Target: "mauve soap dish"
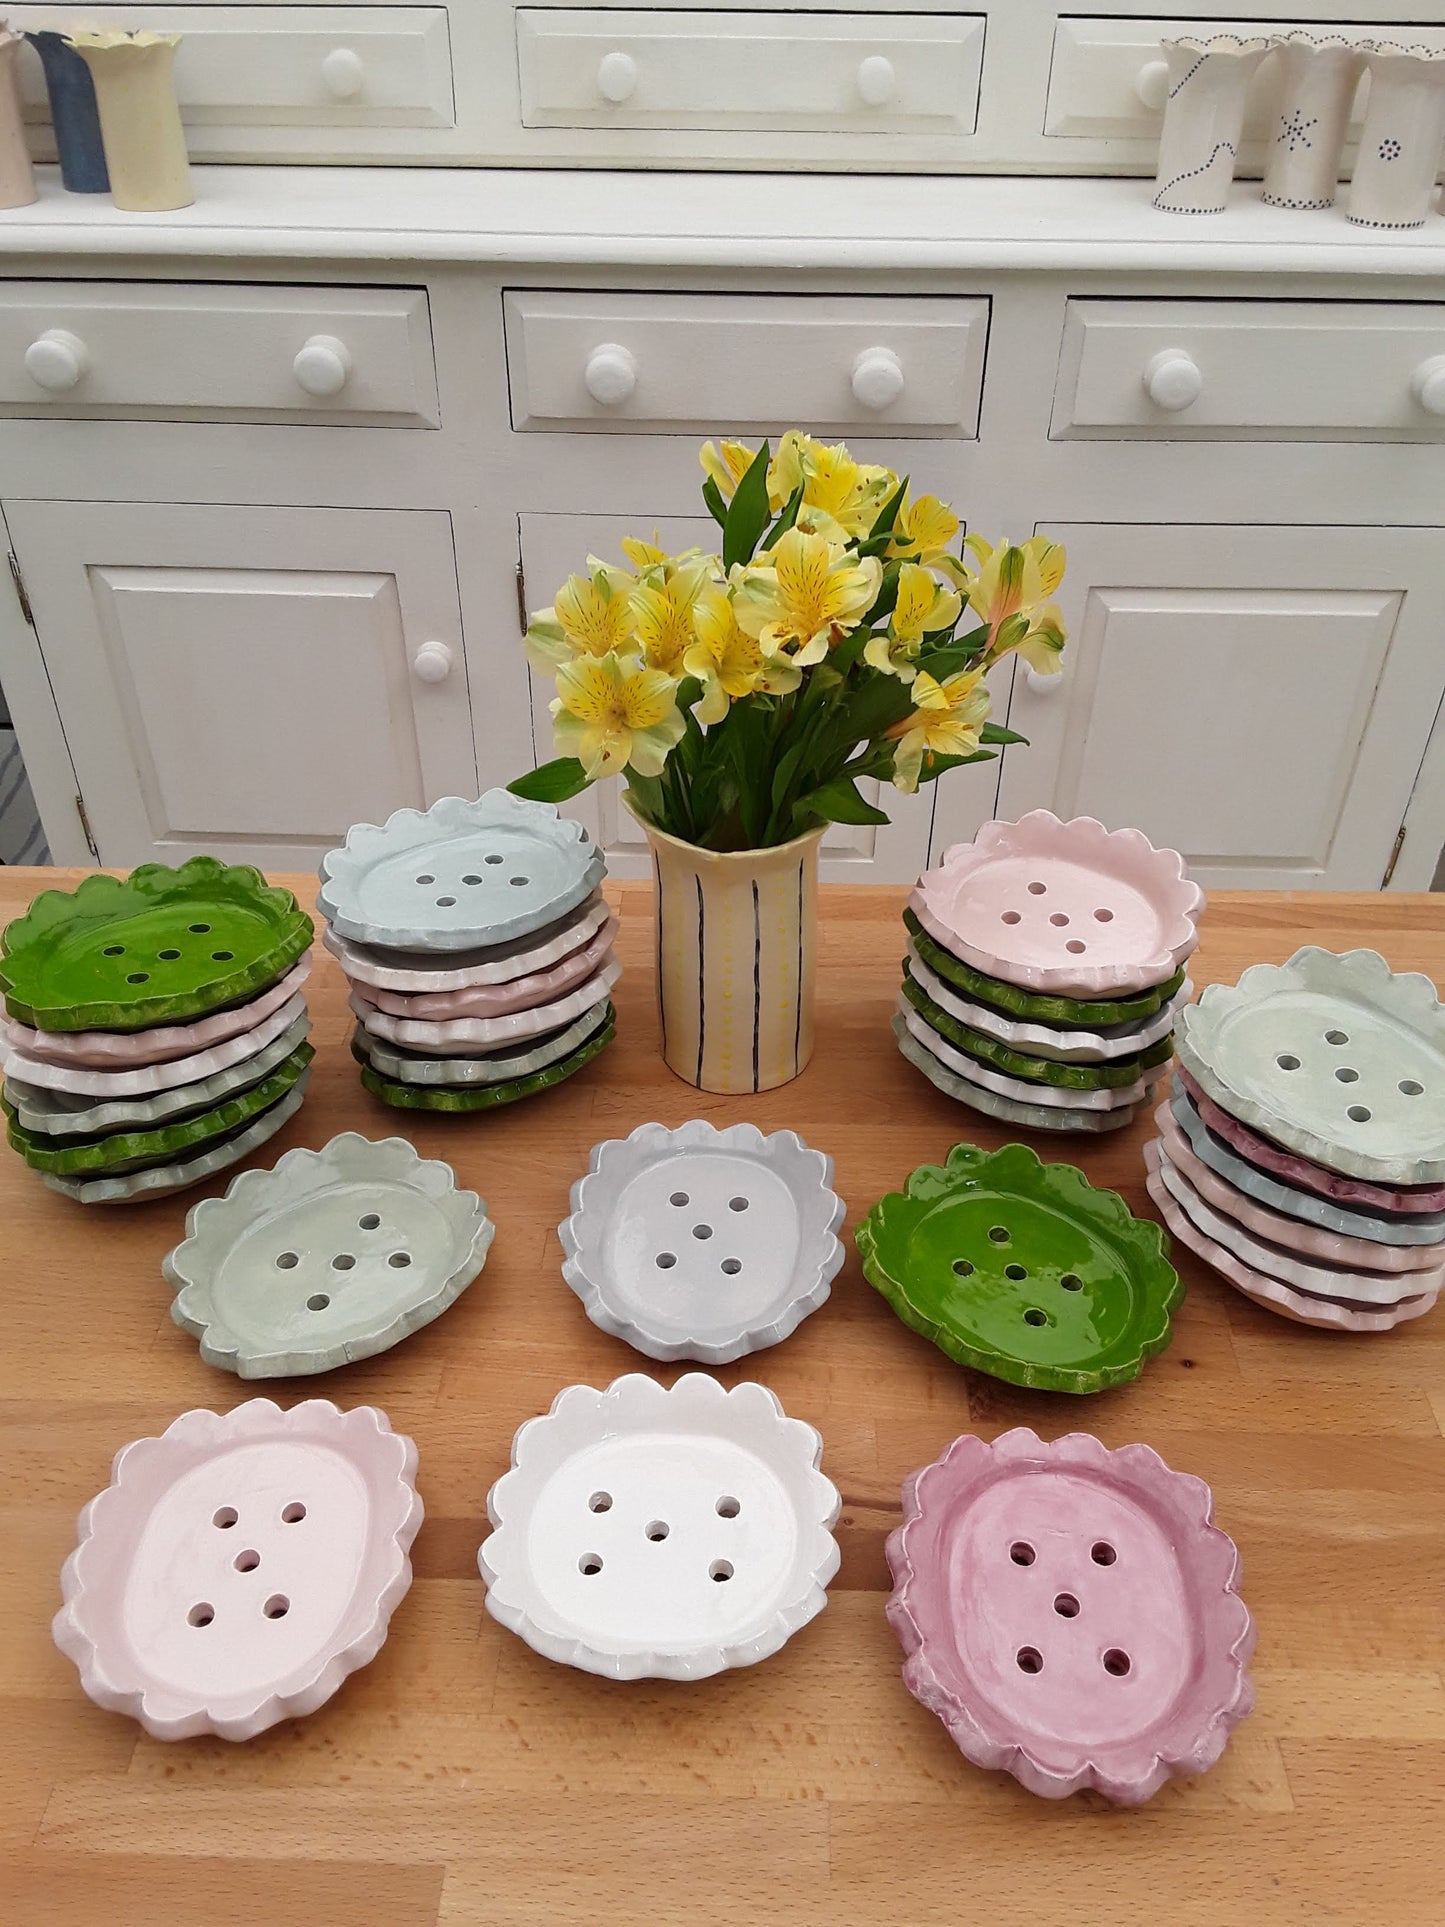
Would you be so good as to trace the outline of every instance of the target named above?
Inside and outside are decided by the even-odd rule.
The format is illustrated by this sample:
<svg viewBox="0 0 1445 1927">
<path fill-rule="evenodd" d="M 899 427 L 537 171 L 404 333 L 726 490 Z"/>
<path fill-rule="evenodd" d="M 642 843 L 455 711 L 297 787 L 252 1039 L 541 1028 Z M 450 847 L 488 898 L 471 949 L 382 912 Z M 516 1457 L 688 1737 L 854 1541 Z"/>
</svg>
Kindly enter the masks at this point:
<svg viewBox="0 0 1445 1927">
<path fill-rule="evenodd" d="M 1199 1479 L 1175 1472 L 1146 1444 L 1110 1450 L 1090 1434 L 1072 1434 L 1050 1443 L 1021 1427 L 988 1442 L 965 1434 L 903 1486 L 904 1522 L 886 1542 L 894 1589 L 886 1612 L 905 1651 L 904 1684 L 944 1724 L 964 1755 L 977 1766 L 1010 1772 L 1034 1793 L 1056 1799 L 1089 1787 L 1122 1804 L 1142 1804 L 1171 1777 L 1202 1772 L 1218 1760 L 1232 1728 L 1253 1709 L 1253 1693 L 1246 1669 L 1257 1638 L 1252 1618 L 1238 1594 L 1239 1558 L 1233 1542 L 1213 1524 L 1211 1490 Z"/>
<path fill-rule="evenodd" d="M 115 1455 L 110 1485 L 79 1514 L 79 1542 L 61 1572 L 64 1604 L 51 1623 L 56 1644 L 79 1668 L 84 1691 L 101 1707 L 135 1717 L 154 1738 L 172 1741 L 210 1732 L 230 1740 L 248 1740 L 281 1720 L 313 1713 L 381 1649 L 391 1615 L 412 1583 L 409 1550 L 424 1513 L 415 1485 L 417 1448 L 374 1407 L 344 1411 L 321 1399 L 283 1410 L 257 1398 L 224 1415 L 200 1409 L 181 1414 L 160 1437 L 138 1439 Z"/>
</svg>

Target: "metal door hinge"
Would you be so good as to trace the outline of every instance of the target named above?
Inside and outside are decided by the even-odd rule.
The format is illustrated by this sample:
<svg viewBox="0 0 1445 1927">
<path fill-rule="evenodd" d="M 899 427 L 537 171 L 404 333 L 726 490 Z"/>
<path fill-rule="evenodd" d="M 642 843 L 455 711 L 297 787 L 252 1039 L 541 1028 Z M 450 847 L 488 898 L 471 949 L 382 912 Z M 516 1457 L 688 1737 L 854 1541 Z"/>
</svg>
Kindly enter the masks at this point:
<svg viewBox="0 0 1445 1927">
<path fill-rule="evenodd" d="M 1382 890 L 1387 889 L 1392 881 L 1407 835 L 1406 825 L 1402 824 L 1397 833 L 1380 886 Z"/>
<path fill-rule="evenodd" d="M 515 572 L 517 614 L 520 632 L 525 636 L 529 625 L 524 568 L 519 560 Z"/>
<path fill-rule="evenodd" d="M 24 619 L 31 628 L 36 628 L 32 608 L 17 560 L 13 553 L 8 553 L 9 570 Z"/>
<path fill-rule="evenodd" d="M 87 846 L 93 859 L 99 864 L 100 855 L 83 798 L 78 794 L 74 798 L 76 811 L 80 821 Z"/>
</svg>

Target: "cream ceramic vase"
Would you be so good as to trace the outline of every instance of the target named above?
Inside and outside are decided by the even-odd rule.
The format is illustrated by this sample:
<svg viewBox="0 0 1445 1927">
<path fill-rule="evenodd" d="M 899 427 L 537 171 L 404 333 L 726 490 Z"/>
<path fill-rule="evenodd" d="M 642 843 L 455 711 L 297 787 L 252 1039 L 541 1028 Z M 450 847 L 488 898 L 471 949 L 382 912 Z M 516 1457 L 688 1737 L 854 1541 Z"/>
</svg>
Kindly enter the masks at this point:
<svg viewBox="0 0 1445 1927">
<path fill-rule="evenodd" d="M 1364 64 L 1364 48 L 1337 35 L 1321 38 L 1300 32 L 1274 38 L 1280 88 L 1261 197 L 1266 204 L 1294 209 L 1320 209 L 1334 205 L 1340 161 L 1354 96 Z"/>
<path fill-rule="evenodd" d="M 777 847 L 729 853 L 706 851 L 643 823 L 654 865 L 657 993 L 663 1058 L 680 1078 L 705 1091 L 733 1094 L 762 1092 L 789 1082 L 808 1064 L 814 1045 L 814 991 L 819 829 Z"/>
<path fill-rule="evenodd" d="M 1434 202 L 1436 179 L 1445 142 L 1445 50 L 1380 42 L 1365 44 L 1370 83 L 1368 102 L 1346 209 L 1350 222 L 1376 228 L 1405 229 L 1423 226 Z"/>
<path fill-rule="evenodd" d="M 9 31 L 0 22 L 0 208 L 12 208 L 32 204 L 37 198 L 33 169 L 25 138 L 14 63 L 23 37 Z"/>
<path fill-rule="evenodd" d="M 145 32 L 75 32 L 68 41 L 85 60 L 93 77 L 113 201 L 117 207 L 132 211 L 159 212 L 190 206 L 195 198 L 174 80 L 173 63 L 179 36 Z"/>
<path fill-rule="evenodd" d="M 1227 201 L 1243 127 L 1250 80 L 1271 46 L 1267 39 L 1220 35 L 1205 39 L 1189 36 L 1162 41 L 1168 72 L 1168 90 L 1160 139 L 1154 206 L 1172 212 L 1204 214 L 1222 211 Z"/>
</svg>

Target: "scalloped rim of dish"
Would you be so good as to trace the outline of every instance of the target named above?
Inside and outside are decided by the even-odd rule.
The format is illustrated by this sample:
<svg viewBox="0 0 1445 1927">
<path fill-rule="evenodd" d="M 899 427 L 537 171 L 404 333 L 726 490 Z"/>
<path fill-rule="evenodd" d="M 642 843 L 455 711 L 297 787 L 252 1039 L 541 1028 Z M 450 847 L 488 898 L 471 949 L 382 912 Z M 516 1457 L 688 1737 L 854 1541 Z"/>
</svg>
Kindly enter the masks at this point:
<svg viewBox="0 0 1445 1927">
<path fill-rule="evenodd" d="M 1210 1053 L 1229 1014 L 1241 1008 L 1260 1008 L 1277 991 L 1296 988 L 1352 1003 L 1415 1032 L 1436 1057 L 1445 1057 L 1445 1012 L 1432 981 L 1421 973 L 1394 973 L 1379 952 L 1363 948 L 1339 954 L 1306 944 L 1281 965 L 1262 963 L 1248 967 L 1234 985 L 1208 985 L 1199 1002 L 1181 1012 L 1176 1048 L 1181 1062 L 1207 1094 L 1233 1117 L 1303 1157 L 1342 1174 L 1385 1185 L 1433 1184 L 1445 1180 L 1445 1137 L 1435 1157 L 1389 1157 L 1358 1150 L 1321 1135 L 1234 1088 L 1215 1069 Z M 1323 968 L 1324 982 L 1310 974 Z"/>
<path fill-rule="evenodd" d="M 1007 1144 L 990 1153 L 970 1144 L 955 1145 L 942 1165 L 921 1165 L 908 1175 L 902 1192 L 889 1192 L 875 1202 L 853 1231 L 865 1278 L 906 1326 L 930 1341 L 957 1363 L 1025 1388 L 1087 1395 L 1138 1379 L 1146 1363 L 1167 1349 L 1172 1339 L 1172 1318 L 1185 1296 L 1185 1285 L 1168 1259 L 1167 1239 L 1154 1221 L 1137 1217 L 1119 1193 L 1090 1183 L 1084 1171 L 1067 1163 L 1041 1160 L 1029 1145 Z M 1113 1367 L 1088 1369 L 1024 1360 L 977 1342 L 960 1327 L 941 1324 L 924 1313 L 909 1295 L 907 1285 L 892 1277 L 878 1252 L 877 1228 L 890 1201 L 913 1202 L 915 1181 L 926 1175 L 952 1176 L 956 1164 L 960 1175 L 982 1176 L 999 1158 L 1025 1158 L 1052 1183 L 1075 1191 L 1082 1207 L 1076 1215 L 1104 1228 L 1111 1243 L 1138 1245 L 1141 1263 L 1157 1262 L 1173 1281 L 1162 1298 L 1152 1301 L 1144 1291 L 1146 1308 L 1155 1317 L 1141 1319 L 1138 1355 Z M 1032 1194 L 1019 1189 L 1017 1196 L 1037 1201 Z"/>
<path fill-rule="evenodd" d="M 1191 1000 L 1194 986 L 1187 978 L 1179 991 L 1148 1018 L 1114 1028 L 1065 1030 L 1036 1022 L 1012 1018 L 1005 1013 L 966 999 L 926 963 L 910 938 L 904 967 L 938 1007 L 961 1023 L 1018 1050 L 1061 1063 L 1102 1063 L 1140 1053 L 1170 1033 L 1178 1007 Z"/>
<path fill-rule="evenodd" d="M 486 1589 L 486 1611 L 544 1657 L 613 1679 L 660 1678 L 696 1679 L 757 1662 L 772 1655 L 827 1605 L 827 1587 L 839 1568 L 840 1552 L 831 1530 L 841 1512 L 841 1494 L 820 1468 L 824 1441 L 814 1426 L 788 1416 L 774 1392 L 753 1380 L 726 1389 L 705 1373 L 686 1373 L 667 1389 L 642 1373 L 628 1373 L 601 1390 L 585 1384 L 570 1385 L 556 1395 L 547 1413 L 524 1421 L 513 1437 L 510 1468 L 490 1487 L 486 1508 L 493 1530 L 478 1549 L 478 1564 Z M 806 1457 L 806 1482 L 817 1501 L 816 1512 L 798 1519 L 801 1565 L 804 1540 L 811 1534 L 815 1555 L 797 1595 L 775 1608 L 767 1624 L 744 1642 L 701 1642 L 682 1651 L 613 1652 L 544 1629 L 530 1614 L 507 1567 L 507 1555 L 520 1529 L 508 1520 L 526 1517 L 528 1451 L 542 1427 L 579 1418 L 589 1409 L 602 1426 L 630 1401 L 667 1402 L 678 1398 L 700 1402 L 713 1422 L 706 1429 L 756 1449 L 756 1436 L 748 1434 L 746 1413 L 768 1422 L 785 1449 Z M 731 1416 L 741 1419 L 736 1431 L 726 1428 Z"/>
<path fill-rule="evenodd" d="M 356 985 L 356 993 L 369 1005 L 401 1020 L 444 1023 L 511 1015 L 553 1002 L 583 983 L 591 982 L 613 961 L 612 948 L 619 925 L 614 916 L 584 944 L 551 967 L 498 986 L 479 986 L 457 991 L 403 993 L 369 985 Z"/>
<path fill-rule="evenodd" d="M 285 975 L 252 999 L 187 1023 L 126 1032 L 98 1031 L 46 1032 L 27 1027 L 12 1019 L 0 1018 L 0 1037 L 31 1060 L 99 1069 L 146 1065 L 195 1055 L 212 1045 L 249 1032 L 298 994 L 311 975 L 310 948 Z"/>
<path fill-rule="evenodd" d="M 1177 48 L 1193 53 L 1223 55 L 1232 57 L 1257 54 L 1270 50 L 1274 43 L 1270 37 L 1242 37 L 1227 32 L 1213 36 L 1179 35 L 1161 39 L 1160 45 L 1166 50 Z"/>
<path fill-rule="evenodd" d="M 336 1135 L 318 1150 L 299 1147 L 286 1151 L 273 1167 L 245 1171 L 232 1180 L 223 1196 L 199 1201 L 187 1215 L 185 1238 L 162 1258 L 162 1274 L 175 1293 L 170 1309 L 173 1322 L 198 1340 L 204 1361 L 246 1379 L 300 1376 L 329 1370 L 382 1353 L 445 1313 L 482 1271 L 496 1231 L 480 1195 L 460 1187 L 450 1164 L 422 1158 L 408 1140 L 395 1136 L 377 1140 L 351 1130 Z M 457 1236 L 452 1269 L 438 1280 L 419 1266 L 410 1282 L 425 1294 L 402 1306 L 386 1324 L 363 1336 L 316 1349 L 253 1350 L 233 1332 L 214 1307 L 214 1278 L 237 1241 L 257 1224 L 340 1182 L 374 1184 L 379 1190 L 404 1188 L 431 1198 Z"/>
<path fill-rule="evenodd" d="M 176 867 L 155 863 L 140 866 L 121 878 L 99 873 L 84 878 L 73 891 L 47 890 L 36 897 L 22 917 L 12 920 L 0 935 L 0 983 L 7 1013 L 18 1021 L 49 1032 L 94 1029 L 130 1030 L 195 1016 L 241 1000 L 280 977 L 314 940 L 314 923 L 289 890 L 270 884 L 253 865 L 226 865 L 219 859 L 201 854 Z M 187 992 L 127 1000 L 51 1006 L 24 996 L 14 979 L 13 961 L 24 956 L 26 944 L 15 950 L 11 934 L 25 930 L 38 911 L 43 911 L 35 934 L 56 928 L 75 913 L 71 906 L 87 907 L 85 900 L 113 896 L 141 881 L 142 894 L 153 876 L 178 879 L 177 895 L 186 894 L 195 882 L 197 905 L 205 905 L 198 886 L 231 876 L 243 878 L 247 890 L 265 910 L 278 935 L 274 948 L 245 968 Z"/>
<path fill-rule="evenodd" d="M 1168 1072 L 1169 1058 L 1145 1071 L 1131 1084 L 1111 1087 L 1078 1089 L 1031 1083 L 998 1071 L 960 1051 L 934 1029 L 903 993 L 899 996 L 896 1011 L 917 1043 L 934 1054 L 947 1069 L 997 1095 L 1022 1104 L 1035 1103 L 1044 1108 L 1089 1111 L 1106 1111 L 1132 1107 L 1146 1101 L 1152 1084 Z"/>
<path fill-rule="evenodd" d="M 378 1009 L 354 990 L 349 1001 L 351 1011 L 369 1034 L 388 1042 L 448 1054 L 489 1049 L 508 1042 L 523 1041 L 561 1027 L 608 998 L 623 972 L 615 957 L 587 981 L 554 1002 L 488 1018 L 462 1018 L 439 1022 L 398 1018 Z"/>
<path fill-rule="evenodd" d="M 46 1063 L 9 1048 L 0 1039 L 0 1072 L 37 1086 L 105 1100 L 142 1096 L 190 1085 L 218 1071 L 249 1061 L 299 1022 L 308 1022 L 305 993 L 299 993 L 255 1028 L 191 1056 L 119 1071 Z"/>
<path fill-rule="evenodd" d="M 358 1045 L 371 1069 L 386 1081 L 419 1086 L 441 1085 L 470 1088 L 515 1081 L 551 1066 L 580 1046 L 612 1013 L 611 1001 L 605 996 L 569 1024 L 536 1042 L 530 1049 L 511 1057 L 504 1051 L 478 1057 L 431 1057 L 409 1054 L 375 1037 L 358 1022 L 352 1035 L 353 1057 Z"/>
<path fill-rule="evenodd" d="M 979 1032 L 936 1002 L 906 959 L 899 1008 L 902 1013 L 905 1006 L 924 1021 L 930 1031 L 958 1053 L 1001 1076 L 1010 1077 L 1033 1088 L 1082 1094 L 1125 1089 L 1141 1081 L 1146 1067 L 1142 1060 L 1165 1046 L 1161 1063 L 1172 1056 L 1172 1034 L 1169 1030 L 1135 1053 L 1133 1061 L 1112 1060 L 1072 1063 L 1049 1056 L 1017 1050 L 985 1032 Z M 1022 1062 L 1038 1069 L 1036 1077 L 1019 1067 Z M 950 1034 L 952 1030 L 962 1032 L 972 1041 Z"/>
<path fill-rule="evenodd" d="M 1178 1204 L 1157 1172 L 1146 1171 L 1146 1188 L 1173 1236 L 1244 1296 L 1292 1321 L 1320 1329 L 1359 1333 L 1383 1332 L 1430 1312 L 1437 1300 L 1431 1294 L 1407 1300 L 1381 1312 L 1354 1311 L 1344 1304 L 1309 1296 L 1255 1270 L 1199 1231 Z"/>
<path fill-rule="evenodd" d="M 1039 1105 L 1013 1101 L 951 1072 L 937 1057 L 914 1037 L 902 1016 L 895 1014 L 890 1023 L 902 1056 L 944 1095 L 1017 1128 L 1062 1132 L 1100 1133 L 1128 1126 L 1148 1101 L 1147 1097 L 1134 1104 L 1103 1111 L 1084 1110 L 1076 1107 L 1050 1109 Z"/>
<path fill-rule="evenodd" d="M 766 1136 L 753 1124 L 744 1122 L 721 1128 L 696 1118 L 673 1129 L 651 1121 L 636 1128 L 624 1139 L 603 1140 L 592 1147 L 588 1170 L 570 1189 L 570 1214 L 557 1228 L 564 1255 L 562 1274 L 594 1325 L 662 1363 L 692 1358 L 716 1366 L 781 1342 L 829 1298 L 832 1282 L 846 1259 L 838 1233 L 846 1217 L 846 1202 L 832 1190 L 833 1160 L 807 1145 L 794 1131 L 781 1130 Z M 598 1238 L 603 1232 L 620 1185 L 638 1175 L 641 1154 L 660 1155 L 692 1150 L 713 1153 L 739 1152 L 771 1165 L 789 1165 L 808 1187 L 815 1178 L 819 1194 L 833 1202 L 826 1226 L 816 1232 L 817 1255 L 801 1249 L 792 1294 L 766 1322 L 735 1326 L 728 1335 L 709 1340 L 670 1337 L 648 1328 L 641 1315 L 587 1270 L 587 1256 L 596 1257 L 596 1246 L 584 1251 L 590 1214 L 599 1217 Z"/>
<path fill-rule="evenodd" d="M 550 967 L 587 943 L 614 913 L 601 894 L 595 893 L 573 912 L 556 923 L 505 944 L 477 951 L 473 962 L 458 961 L 448 968 L 429 969 L 421 965 L 387 961 L 387 957 L 406 957 L 407 952 L 390 952 L 384 956 L 370 954 L 365 947 L 342 936 L 328 923 L 322 933 L 322 943 L 337 959 L 350 982 L 406 994 L 445 993 L 494 984 L 505 984 Z"/>
<path fill-rule="evenodd" d="M 343 845 L 322 856 L 317 909 L 342 936 L 375 948 L 428 952 L 447 952 L 496 946 L 553 924 L 594 892 L 605 874 L 605 861 L 580 823 L 561 817 L 555 805 L 522 799 L 505 790 L 492 789 L 473 800 L 445 796 L 424 811 L 406 807 L 393 812 L 382 825 L 359 823 L 348 829 Z M 488 825 L 502 822 L 551 843 L 565 856 L 571 846 L 585 856 L 578 869 L 577 885 L 549 904 L 487 926 L 446 931 L 374 924 L 350 915 L 345 907 L 348 891 L 353 897 L 363 876 L 380 859 L 483 831 Z"/>
<path fill-rule="evenodd" d="M 1238 1593 L 1241 1564 L 1236 1544 L 1213 1521 L 1213 1492 L 1200 1478 L 1174 1471 L 1152 1448 L 1139 1442 L 1110 1450 L 1089 1433 L 1070 1433 L 1047 1444 L 1028 1428 L 1018 1427 L 987 1443 L 968 1433 L 959 1437 L 932 1463 L 907 1477 L 902 1490 L 903 1523 L 888 1536 L 885 1549 L 894 1586 L 885 1613 L 905 1653 L 904 1683 L 917 1700 L 940 1718 L 964 1757 L 982 1769 L 1007 1771 L 1035 1795 L 1057 1799 L 1089 1787 L 1120 1804 L 1139 1804 L 1151 1797 L 1170 1778 L 1204 1772 L 1218 1760 L 1233 1728 L 1254 1709 L 1254 1693 L 1247 1669 L 1257 1641 L 1256 1623 Z M 1178 1724 L 1147 1758 L 1142 1753 L 1135 1771 L 1120 1775 L 1091 1757 L 1067 1774 L 1044 1764 L 992 1710 L 966 1706 L 935 1667 L 909 1595 L 918 1576 L 911 1545 L 935 1495 L 945 1503 L 1002 1474 L 1003 1464 L 1023 1461 L 1038 1465 L 1085 1468 L 1149 1495 L 1181 1526 L 1197 1532 L 1210 1547 L 1231 1636 L 1210 1656 L 1232 1679 L 1232 1691 L 1212 1695 L 1213 1704 Z"/>
<path fill-rule="evenodd" d="M 562 1084 L 587 1067 L 613 1040 L 617 1031 L 610 1004 L 605 1021 L 565 1057 L 520 1079 L 506 1083 L 453 1087 L 430 1084 L 405 1084 L 386 1079 L 358 1057 L 358 1050 L 353 1038 L 352 1055 L 360 1061 L 362 1086 L 377 1100 L 394 1108 L 461 1115 L 470 1115 L 528 1100 Z"/>
<path fill-rule="evenodd" d="M 39 1174 L 46 1185 L 83 1204 L 128 1203 L 189 1188 L 232 1166 L 278 1133 L 300 1108 L 313 1070 L 309 1064 L 288 1093 L 239 1133 L 197 1157 L 150 1168 L 113 1178 L 72 1181 L 46 1173 Z"/>
<path fill-rule="evenodd" d="M 270 1399 L 251 1399 L 223 1416 L 201 1407 L 181 1414 L 162 1434 L 133 1441 L 114 1455 L 109 1486 L 81 1509 L 77 1524 L 77 1540 L 60 1573 L 63 1604 L 50 1623 L 55 1644 L 77 1666 L 86 1695 L 105 1710 L 129 1715 L 157 1740 L 178 1740 L 209 1732 L 234 1742 L 249 1739 L 284 1719 L 309 1715 L 332 1697 L 348 1676 L 372 1661 L 385 1641 L 391 1617 L 412 1583 L 409 1551 L 422 1522 L 424 1506 L 414 1484 L 419 1454 L 410 1436 L 394 1432 L 384 1412 L 366 1404 L 344 1412 L 329 1400 L 311 1399 L 284 1412 Z M 85 1598 L 84 1568 L 98 1555 L 88 1552 L 118 1501 L 108 1496 L 145 1471 L 148 1460 L 186 1460 L 189 1442 L 218 1444 L 272 1431 L 295 1432 L 316 1421 L 336 1421 L 337 1434 L 368 1428 L 395 1460 L 396 1487 L 405 1504 L 387 1536 L 391 1543 L 390 1568 L 370 1624 L 344 1647 L 319 1659 L 309 1676 L 260 1700 L 255 1706 L 217 1719 L 201 1708 L 186 1716 L 166 1718 L 147 1708 L 148 1687 L 126 1687 L 107 1669 L 108 1654 L 82 1626 Z"/>
</svg>

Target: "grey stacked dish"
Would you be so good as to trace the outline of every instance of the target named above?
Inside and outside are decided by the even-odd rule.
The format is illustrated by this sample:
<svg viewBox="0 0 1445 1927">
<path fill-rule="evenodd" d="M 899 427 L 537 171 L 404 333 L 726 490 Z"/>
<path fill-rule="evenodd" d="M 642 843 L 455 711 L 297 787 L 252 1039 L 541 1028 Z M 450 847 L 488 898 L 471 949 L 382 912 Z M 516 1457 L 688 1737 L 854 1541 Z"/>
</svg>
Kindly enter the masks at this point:
<svg viewBox="0 0 1445 1927">
<path fill-rule="evenodd" d="M 564 1081 L 595 1058 L 615 1034 L 610 993 L 621 972 L 612 952 L 617 922 L 599 892 L 606 865 L 580 825 L 561 818 L 555 807 L 493 789 L 475 801 L 444 798 L 427 811 L 399 810 L 382 825 L 358 824 L 322 862 L 318 908 L 328 923 L 322 939 L 348 977 L 356 1026 L 351 1045 L 365 1087 L 384 1102 L 400 1108 L 458 1112 L 481 1111 L 516 1102 Z"/>
<path fill-rule="evenodd" d="M 1367 949 L 1339 955 L 1306 946 L 1283 965 L 1252 965 L 1233 986 L 1212 985 L 1181 1018 L 1178 1071 L 1169 1100 L 1154 1113 L 1160 1135 L 1145 1147 L 1149 1191 L 1172 1232 L 1246 1296 L 1296 1322 L 1353 1333 L 1383 1331 L 1432 1309 L 1445 1281 L 1445 1015 L 1431 981 L 1422 975 L 1393 973 L 1380 955 Z"/>
</svg>

